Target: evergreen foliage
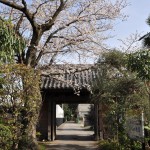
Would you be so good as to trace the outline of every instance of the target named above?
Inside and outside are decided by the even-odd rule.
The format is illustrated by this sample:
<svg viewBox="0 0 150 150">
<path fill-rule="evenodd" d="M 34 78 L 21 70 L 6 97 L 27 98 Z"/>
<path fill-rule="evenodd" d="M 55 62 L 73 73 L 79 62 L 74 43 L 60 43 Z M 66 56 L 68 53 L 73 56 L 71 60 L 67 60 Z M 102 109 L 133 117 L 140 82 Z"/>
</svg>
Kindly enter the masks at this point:
<svg viewBox="0 0 150 150">
<path fill-rule="evenodd" d="M 111 147 L 113 141 L 114 139 L 117 143 L 119 149 L 127 149 L 131 146 L 130 141 L 130 139 L 127 134 L 125 126 L 126 120 L 126 115 L 127 111 L 132 109 L 139 110 L 143 110 L 147 111 L 148 97 L 144 83 L 139 79 L 137 78 L 136 77 L 135 73 L 131 73 L 128 69 L 127 66 L 128 58 L 126 54 L 115 50 L 103 54 L 100 58 L 98 65 L 99 69 L 98 78 L 93 84 L 93 100 L 99 102 L 99 105 L 101 105 L 101 110 L 103 118 L 102 117 L 103 127 L 103 135 L 104 133 L 106 139 L 111 139 L 109 143 L 107 140 L 105 144 L 103 143 L 106 147 Z"/>
<path fill-rule="evenodd" d="M 133 53 L 129 54 L 128 57 L 128 69 L 132 71 L 132 72 L 136 72 L 137 77 L 141 78 L 143 80 L 150 80 L 150 50 L 148 49 L 144 50 L 143 50 Z"/>
<path fill-rule="evenodd" d="M 25 40 L 24 40 L 18 35 L 17 34 L 14 29 L 14 26 L 10 20 L 4 20 L 0 18 L 0 61 L 6 63 L 13 62 L 18 55 L 24 55 L 25 45 Z M 22 61 L 24 60 L 19 60 Z"/>
<path fill-rule="evenodd" d="M 24 65 L 19 65 L 15 64 L 3 65 L 5 64 L 1 65 L 0 66 L 0 86 L 1 84 L 0 93 L 1 97 L 0 98 L 0 105 L 1 109 L 0 114 L 0 119 L 5 126 L 9 126 L 11 131 L 12 137 L 10 135 L 9 141 L 13 142 L 11 149 L 15 150 L 16 149 L 27 149 L 33 147 L 33 150 L 35 145 L 34 146 L 35 135 L 34 133 L 36 129 L 35 128 L 37 124 L 39 113 L 41 105 L 41 100 L 40 87 L 39 88 L 40 82 L 40 76 L 38 72 L 33 69 L 29 68 Z"/>
<path fill-rule="evenodd" d="M 12 134 L 9 126 L 5 126 L 4 124 L 0 123 L 0 150 L 10 150 L 12 147 L 13 142 L 12 139 L 13 135 Z"/>
</svg>

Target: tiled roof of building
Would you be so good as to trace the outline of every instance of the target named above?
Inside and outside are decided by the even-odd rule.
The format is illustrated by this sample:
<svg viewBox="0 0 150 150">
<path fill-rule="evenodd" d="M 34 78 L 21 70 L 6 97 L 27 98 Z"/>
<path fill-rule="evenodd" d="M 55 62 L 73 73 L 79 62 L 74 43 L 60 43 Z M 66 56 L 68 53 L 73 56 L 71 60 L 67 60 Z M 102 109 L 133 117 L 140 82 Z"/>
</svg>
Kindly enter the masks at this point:
<svg viewBox="0 0 150 150">
<path fill-rule="evenodd" d="M 41 88 L 44 89 L 73 89 L 73 87 L 79 88 L 83 88 L 88 89 L 89 85 L 91 85 L 92 81 L 96 78 L 96 70 L 94 66 L 92 65 L 57 65 L 53 66 L 49 67 L 51 68 L 46 67 L 42 68 L 42 75 L 41 77 L 42 81 Z"/>
</svg>

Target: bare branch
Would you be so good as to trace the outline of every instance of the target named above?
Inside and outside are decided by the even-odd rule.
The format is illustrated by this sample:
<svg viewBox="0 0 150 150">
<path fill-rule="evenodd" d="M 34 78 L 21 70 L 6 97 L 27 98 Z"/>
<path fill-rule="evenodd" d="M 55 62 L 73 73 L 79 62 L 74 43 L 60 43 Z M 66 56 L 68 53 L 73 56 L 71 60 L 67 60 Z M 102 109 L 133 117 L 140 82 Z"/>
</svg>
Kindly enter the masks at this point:
<svg viewBox="0 0 150 150">
<path fill-rule="evenodd" d="M 33 16 L 29 11 L 27 8 L 27 4 L 26 4 L 25 0 L 22 0 L 22 5 L 23 3 L 24 7 L 12 2 L 10 2 L 7 0 L 0 0 L 0 2 L 8 6 L 18 10 L 24 13 L 31 24 L 33 28 L 34 27 L 38 25 L 35 23 L 36 22 L 32 19 L 33 17 Z"/>
<path fill-rule="evenodd" d="M 19 29 L 21 25 L 21 24 L 23 21 L 23 17 L 24 15 L 22 13 L 21 15 L 18 22 L 17 23 L 15 29 L 17 34 L 20 35 Z"/>
<path fill-rule="evenodd" d="M 49 52 L 48 50 L 48 52 L 44 52 L 43 55 L 47 54 L 60 52 L 65 52 L 63 50 L 59 50 L 57 51 L 53 51 Z"/>
<path fill-rule="evenodd" d="M 130 35 L 130 36 L 123 40 L 122 39 L 118 39 L 122 44 L 121 49 L 126 52 L 128 53 L 136 51 L 140 49 L 141 47 L 141 43 L 139 41 L 139 37 L 141 37 L 141 33 L 140 35 L 137 31 L 136 33 Z"/>
<path fill-rule="evenodd" d="M 34 18 L 40 8 L 45 4 L 49 2 L 50 1 L 48 1 L 41 3 L 36 9 L 36 10 L 33 14 L 33 16 Z"/>
<path fill-rule="evenodd" d="M 53 16 L 52 15 L 52 19 L 50 19 L 47 23 L 42 25 L 42 27 L 43 31 L 47 31 L 48 30 L 53 26 L 56 19 L 59 14 L 63 9 L 65 4 L 63 0 L 60 0 L 60 4 L 58 8 L 55 12 Z"/>
<path fill-rule="evenodd" d="M 44 48 L 49 42 L 53 36 L 54 35 L 60 31 L 64 29 L 68 26 L 78 21 L 76 18 L 75 20 L 74 20 L 62 27 L 61 27 L 50 34 L 45 42 L 43 47 L 40 52 L 38 56 L 37 55 L 36 63 L 38 63 L 41 58 L 43 54 Z"/>
<path fill-rule="evenodd" d="M 7 0 L 0 0 L 0 2 L 10 7 L 14 8 L 18 10 L 23 11 L 24 7 L 21 6 L 16 4 L 17 3 L 10 2 Z"/>
<path fill-rule="evenodd" d="M 22 0 L 22 4 L 25 6 L 23 7 L 27 9 L 27 4 L 25 0 Z"/>
</svg>

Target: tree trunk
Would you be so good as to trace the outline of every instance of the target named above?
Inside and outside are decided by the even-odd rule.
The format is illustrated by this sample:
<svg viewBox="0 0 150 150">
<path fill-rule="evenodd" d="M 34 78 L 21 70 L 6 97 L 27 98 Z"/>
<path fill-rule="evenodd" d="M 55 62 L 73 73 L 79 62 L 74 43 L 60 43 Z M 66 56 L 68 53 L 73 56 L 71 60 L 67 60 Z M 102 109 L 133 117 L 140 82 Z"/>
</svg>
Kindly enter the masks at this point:
<svg viewBox="0 0 150 150">
<path fill-rule="evenodd" d="M 37 63 L 36 60 L 36 55 L 38 50 L 37 49 L 37 48 L 39 44 L 39 42 L 43 33 L 42 29 L 39 27 L 35 28 L 37 29 L 33 29 L 33 35 L 31 40 L 30 45 L 28 48 L 26 56 L 26 64 L 27 66 L 31 66 L 33 69 L 35 67 Z"/>
</svg>

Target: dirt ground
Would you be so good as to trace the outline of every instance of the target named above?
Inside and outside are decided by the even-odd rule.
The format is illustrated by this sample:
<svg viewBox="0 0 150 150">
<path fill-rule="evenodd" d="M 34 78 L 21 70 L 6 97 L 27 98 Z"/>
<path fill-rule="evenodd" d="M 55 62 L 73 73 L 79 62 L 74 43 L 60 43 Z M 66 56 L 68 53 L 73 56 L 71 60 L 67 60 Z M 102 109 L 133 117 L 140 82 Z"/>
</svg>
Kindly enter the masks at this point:
<svg viewBox="0 0 150 150">
<path fill-rule="evenodd" d="M 97 150 L 97 142 L 95 141 L 93 136 L 94 132 L 90 130 L 89 129 L 88 127 L 84 127 L 80 124 L 79 124 L 72 122 L 67 122 L 63 124 L 58 128 L 56 134 L 57 132 L 56 140 L 52 142 L 47 143 L 46 146 L 47 147 L 46 150 Z"/>
</svg>

